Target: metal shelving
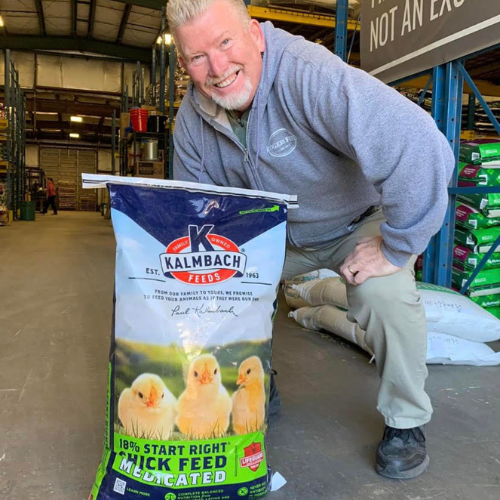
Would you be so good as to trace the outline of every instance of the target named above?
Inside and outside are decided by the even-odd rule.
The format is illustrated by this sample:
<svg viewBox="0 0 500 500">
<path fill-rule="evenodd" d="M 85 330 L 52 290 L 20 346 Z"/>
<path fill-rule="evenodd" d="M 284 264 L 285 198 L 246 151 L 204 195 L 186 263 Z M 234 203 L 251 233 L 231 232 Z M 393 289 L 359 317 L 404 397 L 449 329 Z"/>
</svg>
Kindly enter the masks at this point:
<svg viewBox="0 0 500 500">
<path fill-rule="evenodd" d="M 431 241 L 424 255 L 423 281 L 432 283 L 451 288 L 452 259 L 455 224 L 455 203 L 457 194 L 500 193 L 500 187 L 458 187 L 458 172 L 457 168 L 460 144 L 462 117 L 462 102 L 464 81 L 467 83 L 492 123 L 496 131 L 500 136 L 500 125 L 465 68 L 464 62 L 475 54 L 470 55 L 434 68 L 431 78 L 433 86 L 432 109 L 432 114 L 440 130 L 444 133 L 453 149 L 457 163 L 455 170 L 449 185 L 449 202 L 444 222 L 440 231 Z M 481 270 L 500 241 L 500 236 L 492 246 L 492 251 L 485 255 L 460 292 L 465 293 L 474 279 Z M 490 49 L 498 48 L 494 46 Z"/>
<path fill-rule="evenodd" d="M 119 136 L 121 140 L 117 141 L 119 157 L 119 173 L 123 176 L 138 174 L 140 141 L 147 139 L 157 139 L 159 148 L 164 152 L 163 161 L 164 176 L 172 178 L 173 147 L 171 148 L 175 113 L 178 106 L 174 101 L 174 89 L 176 57 L 174 44 L 167 45 L 165 38 L 166 16 L 165 7 L 162 12 L 160 36 L 152 48 L 152 59 L 150 77 L 150 85 L 146 88 L 144 81 L 144 72 L 138 61 L 137 68 L 133 76 L 133 82 L 131 100 L 132 107 L 139 107 L 148 105 L 156 109 L 160 115 L 168 115 L 164 133 L 131 131 L 129 135 Z M 128 113 L 130 101 L 128 85 L 122 98 L 121 113 Z M 168 101 L 166 97 L 166 67 L 173 69 L 169 72 Z M 164 112 L 168 103 L 168 113 Z M 167 64 L 167 46 L 169 63 Z M 115 143 L 115 136 L 112 142 Z"/>
<path fill-rule="evenodd" d="M 6 118 L 0 120 L 0 134 L 2 134 L 2 143 L 4 147 L 4 157 L 0 162 L 0 182 L 4 181 L 6 188 L 6 204 L 14 219 L 18 219 L 21 203 L 25 198 L 25 120 L 26 99 L 19 83 L 19 73 L 10 59 L 10 50 L 5 49 L 5 64 L 4 103 Z"/>
</svg>

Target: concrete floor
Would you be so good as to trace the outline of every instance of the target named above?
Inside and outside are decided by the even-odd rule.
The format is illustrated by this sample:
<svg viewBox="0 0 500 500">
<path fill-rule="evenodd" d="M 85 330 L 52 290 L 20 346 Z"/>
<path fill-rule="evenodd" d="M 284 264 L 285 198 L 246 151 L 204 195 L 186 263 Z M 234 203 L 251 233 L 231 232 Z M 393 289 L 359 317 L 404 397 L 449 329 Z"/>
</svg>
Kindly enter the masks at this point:
<svg viewBox="0 0 500 500">
<path fill-rule="evenodd" d="M 0 232 L 0 500 L 81 500 L 87 498 L 101 456 L 104 427 L 108 351 L 112 306 L 114 239 L 111 226 L 97 214 L 61 212 L 58 216 L 37 216 L 36 222 L 17 222 Z M 282 304 L 276 321 L 275 362 L 283 404 L 282 414 L 273 421 L 268 436 L 268 452 L 271 465 L 285 476 L 289 483 L 281 490 L 268 496 L 274 500 L 354 499 L 359 500 L 428 500 L 432 499 L 497 500 L 500 496 L 500 368 L 431 367 L 428 388 L 435 407 L 435 417 L 427 429 L 431 468 L 424 476 L 409 482 L 387 480 L 377 476 L 373 469 L 374 452 L 384 425 L 375 408 L 378 381 L 374 367 L 363 352 L 343 342 L 302 329 L 288 318 L 286 304 Z"/>
</svg>

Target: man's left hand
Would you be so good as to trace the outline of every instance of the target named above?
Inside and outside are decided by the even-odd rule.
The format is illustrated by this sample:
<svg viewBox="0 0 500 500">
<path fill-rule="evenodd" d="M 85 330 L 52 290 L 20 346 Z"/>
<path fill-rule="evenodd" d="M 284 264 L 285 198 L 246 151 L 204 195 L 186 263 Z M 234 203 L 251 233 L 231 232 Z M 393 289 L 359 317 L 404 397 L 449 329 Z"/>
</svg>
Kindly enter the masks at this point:
<svg viewBox="0 0 500 500">
<path fill-rule="evenodd" d="M 375 237 L 365 237 L 358 242 L 353 252 L 349 254 L 340 269 L 340 274 L 347 282 L 353 285 L 358 285 L 364 283 L 368 278 L 386 276 L 394 274 L 402 268 L 394 265 L 387 260 L 382 251 L 381 245 L 383 240 L 380 235 Z"/>
</svg>

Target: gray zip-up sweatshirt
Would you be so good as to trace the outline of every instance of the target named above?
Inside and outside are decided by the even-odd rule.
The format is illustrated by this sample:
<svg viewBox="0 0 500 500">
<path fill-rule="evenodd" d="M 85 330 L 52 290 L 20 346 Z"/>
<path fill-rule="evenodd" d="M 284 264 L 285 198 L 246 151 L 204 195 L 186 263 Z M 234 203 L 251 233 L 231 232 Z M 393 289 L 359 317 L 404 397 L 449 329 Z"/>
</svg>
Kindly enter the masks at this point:
<svg viewBox="0 0 500 500">
<path fill-rule="evenodd" d="M 447 187 L 455 162 L 450 146 L 433 121 L 425 112 L 394 90 L 362 71 L 348 66 L 325 48 L 276 28 L 269 21 L 262 24 L 266 42 L 261 79 L 248 120 L 246 149 L 240 144 L 232 130 L 224 110 L 190 86 L 177 115 L 175 130 L 174 178 L 180 180 L 298 195 L 299 209 L 289 212 L 289 243 L 299 247 L 323 247 L 352 230 L 351 222 L 372 205 L 381 205 L 387 221 L 381 225 L 384 256 L 395 265 L 403 266 L 412 254 L 420 254 L 441 226 L 448 202 Z"/>
</svg>

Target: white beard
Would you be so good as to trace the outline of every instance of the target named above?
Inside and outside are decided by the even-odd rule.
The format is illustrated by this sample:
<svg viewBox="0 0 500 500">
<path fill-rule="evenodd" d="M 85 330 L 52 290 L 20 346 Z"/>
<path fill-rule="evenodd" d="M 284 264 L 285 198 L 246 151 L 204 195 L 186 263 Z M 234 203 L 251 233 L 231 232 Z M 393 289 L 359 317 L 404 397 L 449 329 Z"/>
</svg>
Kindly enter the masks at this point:
<svg viewBox="0 0 500 500">
<path fill-rule="evenodd" d="M 238 109 L 244 107 L 249 100 L 253 90 L 253 87 L 250 81 L 249 77 L 245 77 L 244 87 L 241 91 L 234 92 L 225 96 L 221 96 L 212 91 L 211 95 L 211 99 L 223 108 L 227 110 L 233 110 Z"/>
</svg>

